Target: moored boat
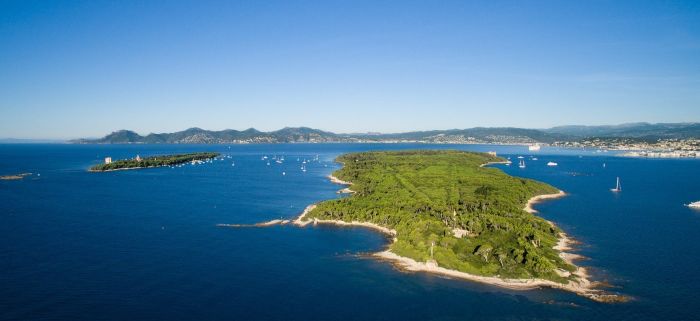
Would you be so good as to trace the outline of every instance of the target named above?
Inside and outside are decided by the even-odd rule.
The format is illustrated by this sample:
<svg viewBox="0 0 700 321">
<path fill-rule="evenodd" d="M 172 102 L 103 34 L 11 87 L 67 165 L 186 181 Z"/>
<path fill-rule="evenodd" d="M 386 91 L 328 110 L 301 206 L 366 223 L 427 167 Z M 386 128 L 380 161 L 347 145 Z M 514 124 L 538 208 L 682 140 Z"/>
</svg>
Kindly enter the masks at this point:
<svg viewBox="0 0 700 321">
<path fill-rule="evenodd" d="M 620 179 L 621 178 L 617 177 L 616 182 L 616 187 L 611 189 L 612 192 L 621 192 L 621 186 Z"/>
</svg>

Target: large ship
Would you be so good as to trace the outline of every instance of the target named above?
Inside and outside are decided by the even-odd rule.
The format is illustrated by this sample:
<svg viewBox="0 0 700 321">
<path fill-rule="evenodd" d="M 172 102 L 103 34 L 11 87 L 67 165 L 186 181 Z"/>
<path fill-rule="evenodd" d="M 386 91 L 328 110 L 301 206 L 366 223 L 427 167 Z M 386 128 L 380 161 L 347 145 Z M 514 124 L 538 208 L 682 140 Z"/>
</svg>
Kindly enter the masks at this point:
<svg viewBox="0 0 700 321">
<path fill-rule="evenodd" d="M 685 205 L 691 208 L 700 209 L 700 201 L 695 201 L 697 202 L 693 202 L 689 204 L 687 204 Z"/>
<path fill-rule="evenodd" d="M 539 151 L 541 148 L 542 147 L 538 144 L 531 144 L 533 145 L 528 145 L 528 150 L 531 151 Z"/>
</svg>

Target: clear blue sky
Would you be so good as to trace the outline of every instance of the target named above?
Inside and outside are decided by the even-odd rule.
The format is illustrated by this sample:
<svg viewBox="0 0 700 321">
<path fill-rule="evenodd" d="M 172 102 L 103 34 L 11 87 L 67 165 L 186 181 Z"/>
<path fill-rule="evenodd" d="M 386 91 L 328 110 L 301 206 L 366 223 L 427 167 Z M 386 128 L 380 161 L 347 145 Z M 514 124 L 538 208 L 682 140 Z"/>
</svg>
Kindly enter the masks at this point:
<svg viewBox="0 0 700 321">
<path fill-rule="evenodd" d="M 210 129 L 276 129 L 286 126 L 307 126 L 338 132 L 379 131 L 383 132 L 492 126 L 544 127 L 567 124 L 610 124 L 635 121 L 664 122 L 700 121 L 700 1 L 539 1 L 535 2 L 467 1 L 278 1 L 0 1 L 0 137 L 37 138 L 97 137 L 118 129 L 131 129 L 140 133 L 176 131 L 195 126 Z"/>
</svg>

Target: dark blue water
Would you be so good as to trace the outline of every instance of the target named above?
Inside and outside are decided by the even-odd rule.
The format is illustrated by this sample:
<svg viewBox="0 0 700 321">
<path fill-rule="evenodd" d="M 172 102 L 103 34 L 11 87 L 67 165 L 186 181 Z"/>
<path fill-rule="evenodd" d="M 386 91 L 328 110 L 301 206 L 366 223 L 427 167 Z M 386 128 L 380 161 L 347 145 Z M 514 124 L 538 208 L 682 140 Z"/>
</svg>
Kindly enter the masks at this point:
<svg viewBox="0 0 700 321">
<path fill-rule="evenodd" d="M 493 149 L 512 156 L 529 153 L 524 147 L 399 145 L 296 144 L 292 145 L 136 145 L 0 145 L 0 175 L 30 172 L 35 174 L 18 181 L 0 181 L 0 320 L 15 320 L 481 320 L 548 319 L 565 320 L 700 320 L 700 214 L 682 205 L 700 198 L 700 161 L 629 159 L 582 151 L 541 150 L 525 169 L 498 165 L 508 173 L 545 181 L 570 193 L 568 197 L 537 206 L 541 213 L 583 243 L 578 252 L 590 258 L 580 264 L 592 267 L 595 276 L 616 286 L 615 290 L 635 298 L 626 304 L 600 304 L 558 290 L 515 291 L 419 273 L 407 274 L 363 255 L 382 249 L 388 243 L 383 236 L 363 228 L 313 227 L 304 228 L 286 227 L 239 229 L 216 228 L 216 223 L 249 223 L 296 216 L 310 203 L 336 197 L 337 187 L 324 178 L 338 166 L 331 161 L 342 152 L 380 149 L 445 148 L 486 151 Z M 229 155 L 233 158 L 204 165 L 91 174 L 85 170 L 108 155 L 116 159 L 142 155 L 213 150 Z M 319 162 L 309 163 L 307 173 L 300 172 L 297 159 L 311 159 L 319 154 Z M 286 163 L 266 165 L 262 156 L 285 155 Z M 620 175 L 624 191 L 617 196 L 609 191 Z M 558 161 L 559 167 L 545 167 L 547 161 Z"/>
</svg>

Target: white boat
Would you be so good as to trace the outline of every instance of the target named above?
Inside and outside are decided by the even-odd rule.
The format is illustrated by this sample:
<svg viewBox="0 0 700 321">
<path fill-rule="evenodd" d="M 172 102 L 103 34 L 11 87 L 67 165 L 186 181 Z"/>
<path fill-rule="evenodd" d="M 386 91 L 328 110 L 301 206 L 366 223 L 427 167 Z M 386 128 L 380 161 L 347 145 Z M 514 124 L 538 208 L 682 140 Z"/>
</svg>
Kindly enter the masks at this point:
<svg viewBox="0 0 700 321">
<path fill-rule="evenodd" d="M 551 162 L 551 161 L 547 163 L 547 166 L 558 166 L 558 163 L 554 162 Z"/>
<path fill-rule="evenodd" d="M 521 156 L 516 157 L 519 159 L 523 159 L 525 157 Z"/>
<path fill-rule="evenodd" d="M 534 157 L 530 160 L 537 161 L 538 159 L 539 158 Z"/>
<path fill-rule="evenodd" d="M 611 189 L 612 192 L 621 192 L 621 188 L 620 179 L 621 178 L 617 177 L 616 182 L 616 187 Z"/>
<path fill-rule="evenodd" d="M 691 208 L 700 209 L 700 201 L 695 201 L 697 202 L 693 202 L 689 204 L 686 204 L 686 206 Z"/>
<path fill-rule="evenodd" d="M 520 168 L 524 168 L 526 167 L 525 162 L 524 160 L 520 160 L 519 166 Z"/>
<path fill-rule="evenodd" d="M 534 145 L 529 145 L 528 148 L 529 151 L 539 151 L 541 148 L 542 147 L 538 144 L 532 144 Z"/>
</svg>

